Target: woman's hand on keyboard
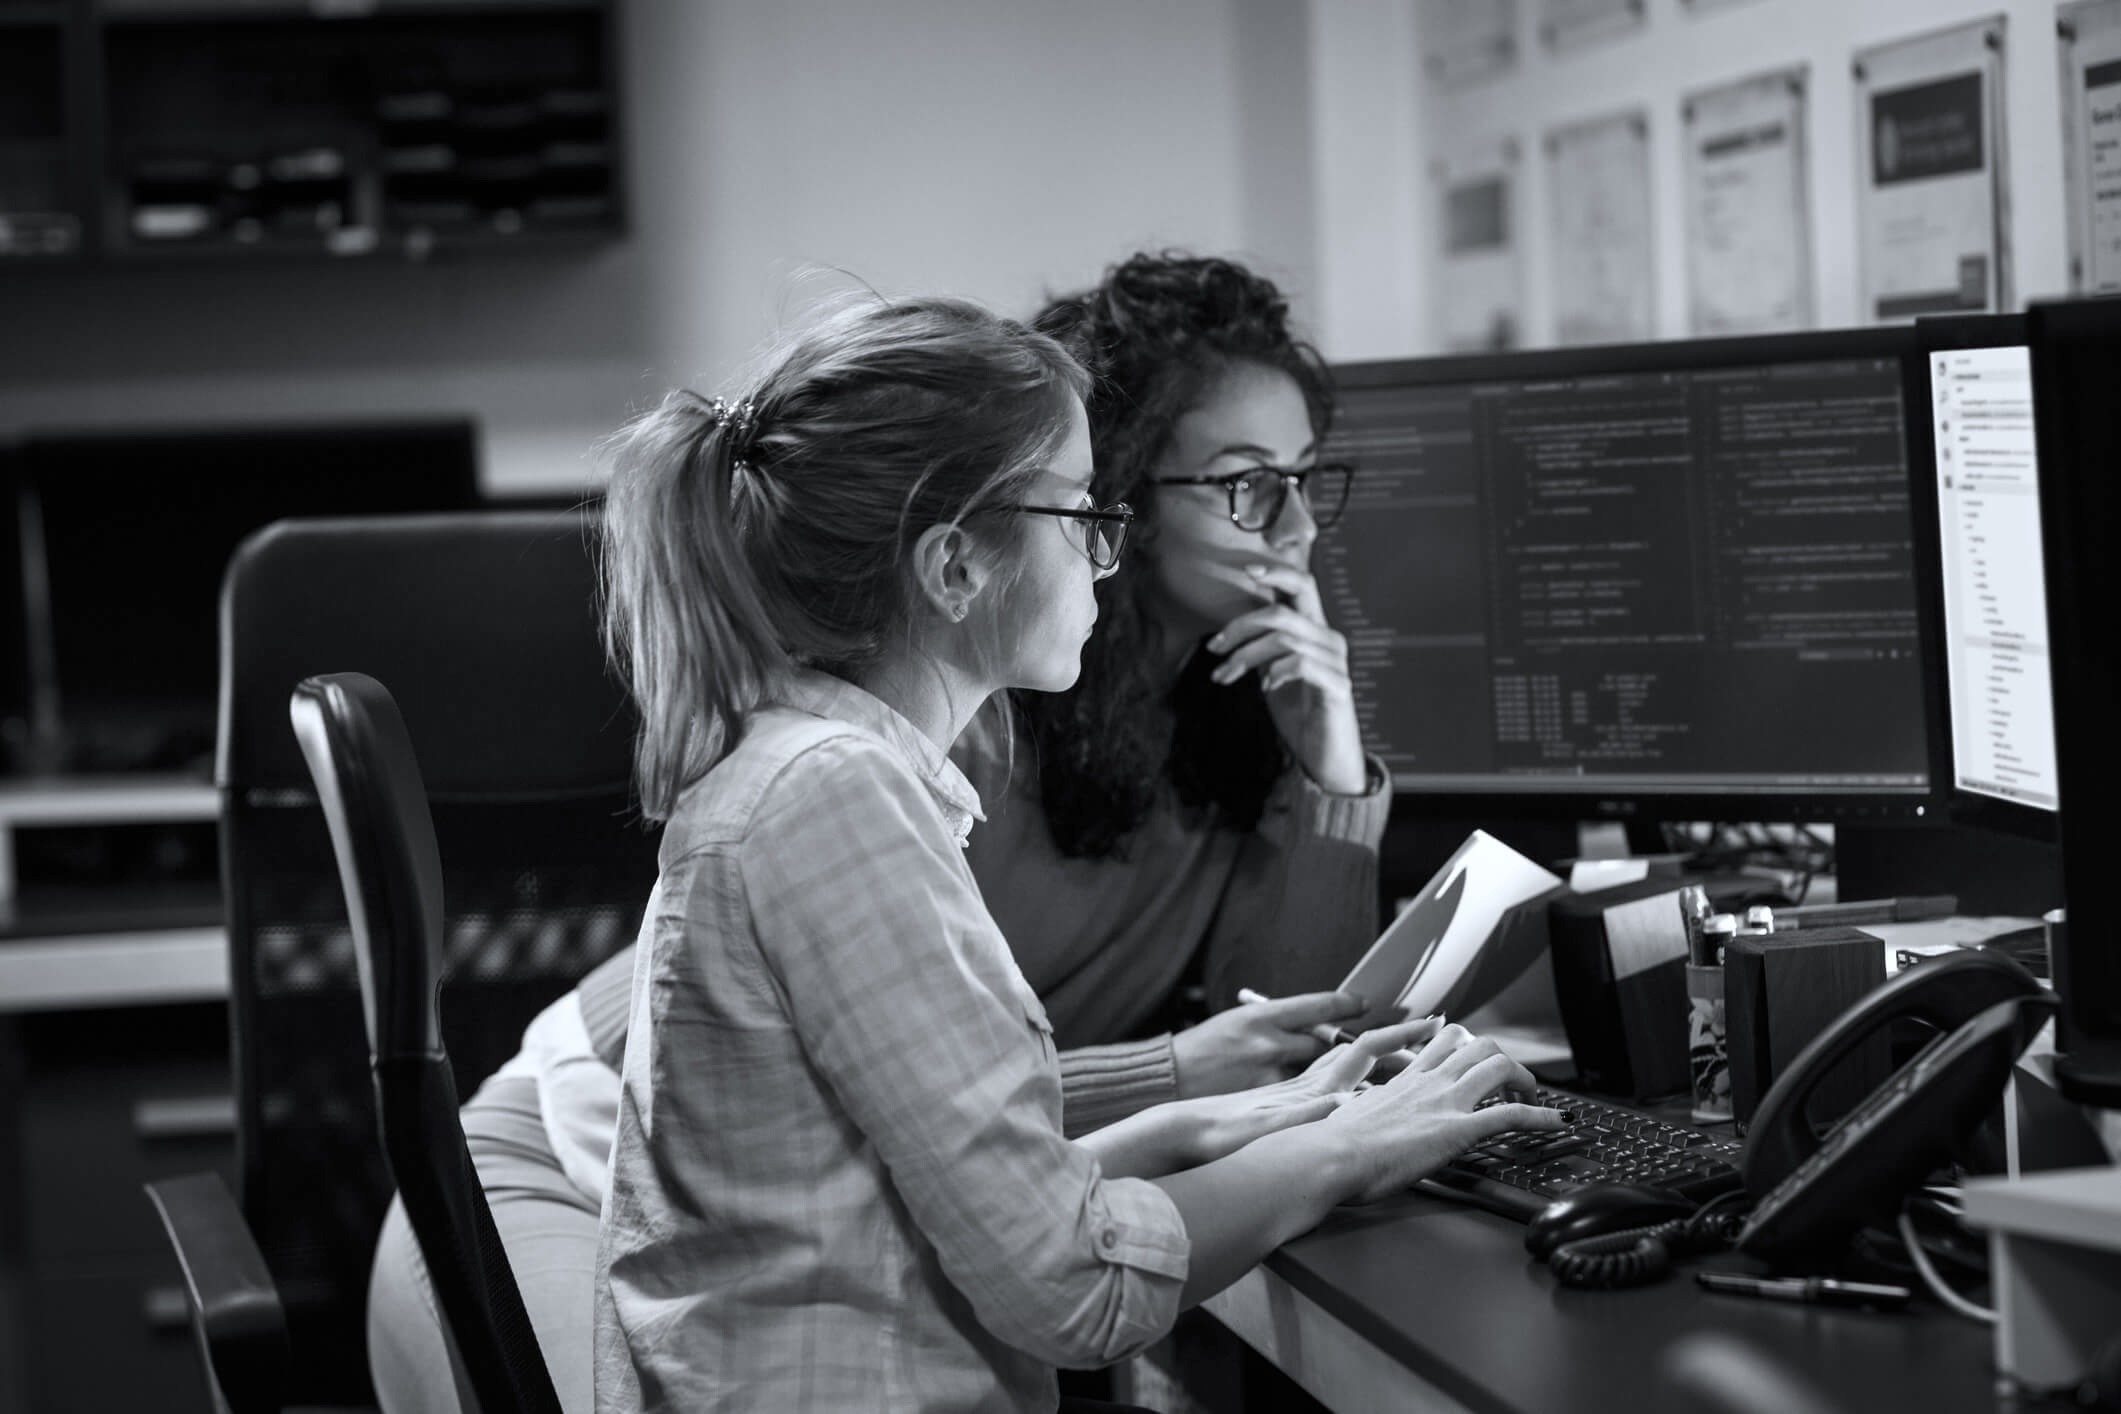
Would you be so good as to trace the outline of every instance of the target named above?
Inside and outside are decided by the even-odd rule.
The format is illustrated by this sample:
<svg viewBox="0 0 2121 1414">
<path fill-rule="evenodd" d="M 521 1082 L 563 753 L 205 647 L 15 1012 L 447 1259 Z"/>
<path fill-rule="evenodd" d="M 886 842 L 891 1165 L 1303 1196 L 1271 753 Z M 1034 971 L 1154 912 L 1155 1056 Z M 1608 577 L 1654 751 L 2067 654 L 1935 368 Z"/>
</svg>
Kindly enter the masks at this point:
<svg viewBox="0 0 2121 1414">
<path fill-rule="evenodd" d="M 1365 1009 L 1360 999 L 1338 992 L 1314 992 L 1227 1008 L 1175 1034 L 1172 1040 L 1176 1092 L 1181 1100 L 1240 1091 L 1287 1079 L 1319 1056 L 1321 1043 L 1315 1034 L 1360 1017 Z"/>
<path fill-rule="evenodd" d="M 1383 1058 L 1427 1040 L 1438 1028 L 1434 1019 L 1426 1018 L 1379 1028 L 1361 1034 L 1353 1042 L 1333 1046 L 1295 1077 L 1227 1094 L 1198 1097 L 1175 1102 L 1167 1108 L 1181 1112 L 1192 1137 L 1187 1146 L 1189 1164 L 1211 1162 L 1270 1132 L 1322 1118 L 1350 1099 Z"/>
<path fill-rule="evenodd" d="M 1507 1131 L 1557 1131 L 1567 1126 L 1561 1111 L 1512 1101 L 1482 1104 L 1500 1091 L 1534 1091 L 1537 1081 L 1522 1065 L 1503 1053 L 1492 1039 L 1471 1035 L 1462 1025 L 1448 1025 L 1417 1052 L 1412 1062 L 1386 1083 L 1370 1086 L 1319 1122 L 1323 1125 L 1347 1125 L 1360 1162 L 1358 1190 L 1345 1201 L 1366 1202 L 1405 1189 L 1469 1148 Z"/>
</svg>

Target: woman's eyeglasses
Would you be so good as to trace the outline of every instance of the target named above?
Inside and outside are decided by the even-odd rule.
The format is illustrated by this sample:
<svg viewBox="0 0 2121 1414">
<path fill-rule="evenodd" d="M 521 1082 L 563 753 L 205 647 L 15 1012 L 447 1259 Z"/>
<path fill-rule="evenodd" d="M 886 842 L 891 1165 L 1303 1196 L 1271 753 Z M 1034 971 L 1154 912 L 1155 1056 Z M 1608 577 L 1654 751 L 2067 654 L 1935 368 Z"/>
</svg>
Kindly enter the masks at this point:
<svg viewBox="0 0 2121 1414">
<path fill-rule="evenodd" d="M 1315 526 L 1322 531 L 1336 522 L 1344 509 L 1354 467 L 1344 463 L 1324 463 L 1312 468 L 1292 471 L 1263 465 L 1215 477 L 1156 478 L 1157 485 L 1220 485 L 1228 496 L 1230 518 L 1239 528 L 1264 535 L 1274 527 L 1286 505 L 1291 488 L 1304 495 Z"/>
<path fill-rule="evenodd" d="M 1058 517 L 1071 521 L 1080 529 L 1081 547 L 1093 566 L 1096 579 L 1102 579 L 1114 572 L 1135 513 L 1126 503 L 1116 503 L 1109 507 L 1093 509 L 1021 505 L 1014 508 L 1020 512 Z"/>
</svg>

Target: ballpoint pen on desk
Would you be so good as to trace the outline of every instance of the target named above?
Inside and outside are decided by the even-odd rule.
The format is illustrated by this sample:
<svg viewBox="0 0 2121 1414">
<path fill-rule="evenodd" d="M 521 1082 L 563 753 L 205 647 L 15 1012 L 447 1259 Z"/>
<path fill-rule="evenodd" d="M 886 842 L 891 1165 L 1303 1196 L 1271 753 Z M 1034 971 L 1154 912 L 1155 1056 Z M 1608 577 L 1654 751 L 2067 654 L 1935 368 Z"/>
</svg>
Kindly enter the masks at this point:
<svg viewBox="0 0 2121 1414">
<path fill-rule="evenodd" d="M 1769 1278 L 1735 1273 L 1704 1271 L 1696 1273 L 1696 1282 L 1706 1290 L 1800 1303 L 1899 1310 L 1911 1300 L 1912 1290 L 1904 1286 L 1841 1280 L 1820 1277 L 1798 1278 Z"/>
</svg>

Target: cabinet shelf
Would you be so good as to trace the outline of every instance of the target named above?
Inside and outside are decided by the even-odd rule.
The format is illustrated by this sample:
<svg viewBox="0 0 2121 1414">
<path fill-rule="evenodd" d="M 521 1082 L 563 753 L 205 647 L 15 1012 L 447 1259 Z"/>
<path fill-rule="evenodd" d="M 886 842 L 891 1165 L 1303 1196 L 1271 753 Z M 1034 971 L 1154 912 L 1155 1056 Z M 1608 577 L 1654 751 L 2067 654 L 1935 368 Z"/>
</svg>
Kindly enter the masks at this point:
<svg viewBox="0 0 2121 1414">
<path fill-rule="evenodd" d="M 105 23 L 172 22 L 215 24 L 246 20 L 305 20 L 333 22 L 378 18 L 483 15 L 545 11 L 599 11 L 609 0 L 102 0 L 101 14 Z"/>
<path fill-rule="evenodd" d="M 107 0 L 102 4 L 16 10 L 0 36 L 0 267 L 56 257 L 117 264 L 271 259 L 416 259 L 451 251 L 570 250 L 625 234 L 613 0 Z"/>
</svg>

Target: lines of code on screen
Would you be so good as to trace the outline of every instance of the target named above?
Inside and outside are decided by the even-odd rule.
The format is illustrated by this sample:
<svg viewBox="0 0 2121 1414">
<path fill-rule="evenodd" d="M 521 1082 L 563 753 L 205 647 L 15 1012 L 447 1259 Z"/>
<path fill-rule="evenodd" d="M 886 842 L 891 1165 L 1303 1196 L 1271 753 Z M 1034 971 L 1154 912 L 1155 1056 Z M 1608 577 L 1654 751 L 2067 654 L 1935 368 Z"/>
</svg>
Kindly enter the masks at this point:
<svg viewBox="0 0 2121 1414">
<path fill-rule="evenodd" d="M 1928 780 L 1905 431 L 1897 360 L 1868 358 L 1524 380 L 1356 386 L 1345 389 L 1333 449 L 1359 464 L 1347 515 L 1316 553 L 1329 613 L 1348 636 L 1364 736 L 1406 789 L 1463 792 L 1922 793 Z"/>
</svg>

